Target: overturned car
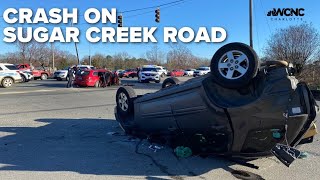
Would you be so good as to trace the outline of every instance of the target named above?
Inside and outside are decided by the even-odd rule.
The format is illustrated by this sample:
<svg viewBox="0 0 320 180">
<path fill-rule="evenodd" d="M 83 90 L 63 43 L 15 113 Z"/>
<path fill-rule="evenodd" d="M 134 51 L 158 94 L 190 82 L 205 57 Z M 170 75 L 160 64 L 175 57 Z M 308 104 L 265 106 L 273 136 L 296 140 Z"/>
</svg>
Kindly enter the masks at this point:
<svg viewBox="0 0 320 180">
<path fill-rule="evenodd" d="M 193 140 L 198 136 L 198 145 L 202 150 L 212 153 L 223 155 L 254 157 L 269 155 L 272 150 L 279 144 L 284 144 L 288 147 L 295 147 L 300 144 L 311 143 L 316 132 L 314 121 L 319 108 L 306 84 L 298 82 L 294 75 L 298 70 L 284 61 L 269 61 L 260 63 L 254 49 L 242 43 L 230 43 L 220 48 L 214 55 L 211 61 L 211 73 L 203 76 L 191 79 L 178 85 L 175 78 L 165 80 L 162 89 L 156 92 L 143 95 L 136 95 L 134 90 L 130 87 L 120 87 L 117 92 L 115 114 L 117 120 L 126 133 L 135 135 L 160 136 L 173 138 L 178 137 L 185 137 L 186 141 Z"/>
</svg>

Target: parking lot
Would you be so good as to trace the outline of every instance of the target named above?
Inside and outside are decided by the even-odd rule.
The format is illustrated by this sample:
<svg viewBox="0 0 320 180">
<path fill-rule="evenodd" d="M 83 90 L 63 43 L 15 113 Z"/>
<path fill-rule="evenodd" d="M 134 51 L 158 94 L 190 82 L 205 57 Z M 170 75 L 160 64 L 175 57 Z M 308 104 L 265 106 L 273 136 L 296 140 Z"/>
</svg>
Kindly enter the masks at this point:
<svg viewBox="0 0 320 180">
<path fill-rule="evenodd" d="M 164 147 L 156 151 L 149 148 L 150 144 L 144 140 L 139 144 L 140 140 L 124 135 L 115 120 L 114 114 L 116 86 L 104 88 L 65 88 L 67 82 L 51 80 L 42 81 L 38 80 L 27 83 L 16 84 L 11 88 L 0 88 L 0 179 L 140 179 L 235 179 L 231 172 L 235 170 L 245 170 L 259 175 L 265 179 L 318 179 L 320 175 L 319 169 L 320 165 L 320 147 L 319 136 L 316 136 L 314 143 L 302 146 L 302 150 L 308 152 L 308 157 L 304 159 L 298 159 L 288 168 L 272 157 L 250 161 L 260 169 L 249 168 L 219 157 L 211 157 L 203 158 L 196 156 L 184 159 L 179 159 L 174 156 L 172 149 Z M 161 88 L 161 84 L 151 83 L 138 83 L 136 78 L 123 78 L 122 83 L 133 87 L 139 95 L 156 91 Z M 180 77 L 181 82 L 190 78 Z"/>
</svg>

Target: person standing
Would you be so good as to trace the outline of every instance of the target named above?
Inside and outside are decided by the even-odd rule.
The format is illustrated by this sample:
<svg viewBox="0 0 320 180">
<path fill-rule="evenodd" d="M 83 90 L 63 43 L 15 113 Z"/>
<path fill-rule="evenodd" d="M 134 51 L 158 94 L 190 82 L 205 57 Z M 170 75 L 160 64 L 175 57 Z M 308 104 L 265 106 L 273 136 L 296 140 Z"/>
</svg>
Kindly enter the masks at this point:
<svg viewBox="0 0 320 180">
<path fill-rule="evenodd" d="M 71 66 L 68 70 L 68 79 L 67 88 L 71 88 L 73 83 L 74 71 L 74 70 Z"/>
</svg>

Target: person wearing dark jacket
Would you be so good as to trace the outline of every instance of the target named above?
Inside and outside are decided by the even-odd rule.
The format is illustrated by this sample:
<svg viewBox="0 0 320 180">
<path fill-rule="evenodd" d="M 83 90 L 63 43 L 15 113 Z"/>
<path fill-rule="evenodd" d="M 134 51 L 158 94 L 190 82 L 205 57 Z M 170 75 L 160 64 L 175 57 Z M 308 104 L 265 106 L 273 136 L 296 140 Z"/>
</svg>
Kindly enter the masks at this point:
<svg viewBox="0 0 320 180">
<path fill-rule="evenodd" d="M 70 67 L 68 70 L 68 79 L 67 88 L 71 88 L 73 83 L 73 78 L 74 72 L 73 68 Z"/>
</svg>

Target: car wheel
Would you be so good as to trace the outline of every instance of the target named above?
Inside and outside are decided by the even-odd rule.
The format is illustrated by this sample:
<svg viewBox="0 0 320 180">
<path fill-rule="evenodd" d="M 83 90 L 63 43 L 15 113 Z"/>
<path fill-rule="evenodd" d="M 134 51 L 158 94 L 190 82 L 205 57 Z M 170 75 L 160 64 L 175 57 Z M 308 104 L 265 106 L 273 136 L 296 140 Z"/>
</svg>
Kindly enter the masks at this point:
<svg viewBox="0 0 320 180">
<path fill-rule="evenodd" d="M 41 78 L 40 76 L 41 80 L 46 80 L 48 77 L 48 75 L 46 74 L 41 74 Z"/>
<path fill-rule="evenodd" d="M 96 81 L 94 85 L 95 88 L 99 88 L 100 86 L 100 82 L 98 81 Z"/>
<path fill-rule="evenodd" d="M 14 82 L 12 78 L 4 78 L 1 83 L 1 85 L 5 88 L 7 88 L 11 87 Z"/>
<path fill-rule="evenodd" d="M 133 98 L 137 97 L 136 96 L 135 92 L 132 87 L 127 86 L 125 87 L 120 87 L 117 91 L 116 95 L 117 111 L 120 115 L 125 116 L 125 117 L 130 115 L 133 111 L 134 110 L 133 103 Z"/>
<path fill-rule="evenodd" d="M 23 82 L 27 82 L 27 80 L 25 76 L 23 75 L 21 75 L 22 81 Z"/>
<path fill-rule="evenodd" d="M 234 89 L 242 87 L 248 84 L 251 80 L 251 79 L 255 77 L 258 71 L 259 61 L 256 52 L 249 46 L 245 44 L 241 43 L 230 43 L 226 45 L 217 50 L 212 59 L 210 67 L 211 69 L 211 76 L 215 81 L 218 84 L 224 87 L 228 88 L 232 88 Z"/>
<path fill-rule="evenodd" d="M 163 83 L 162 84 L 162 88 L 166 88 L 171 86 L 179 84 L 180 82 L 177 78 L 173 77 L 165 79 Z"/>
</svg>

